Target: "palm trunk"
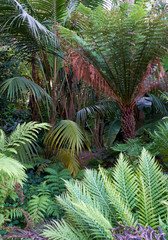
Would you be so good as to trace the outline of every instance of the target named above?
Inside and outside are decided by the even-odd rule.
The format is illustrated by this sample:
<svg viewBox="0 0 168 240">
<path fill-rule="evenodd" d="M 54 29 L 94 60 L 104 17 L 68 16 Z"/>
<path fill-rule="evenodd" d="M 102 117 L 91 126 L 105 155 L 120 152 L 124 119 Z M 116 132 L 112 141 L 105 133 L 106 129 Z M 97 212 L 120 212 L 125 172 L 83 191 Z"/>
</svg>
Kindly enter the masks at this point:
<svg viewBox="0 0 168 240">
<path fill-rule="evenodd" d="M 135 137 L 135 122 L 133 106 L 131 105 L 127 105 L 125 106 L 121 109 L 122 115 L 121 120 L 122 124 L 122 128 L 123 136 L 125 140 L 128 138 L 134 139 Z"/>
</svg>

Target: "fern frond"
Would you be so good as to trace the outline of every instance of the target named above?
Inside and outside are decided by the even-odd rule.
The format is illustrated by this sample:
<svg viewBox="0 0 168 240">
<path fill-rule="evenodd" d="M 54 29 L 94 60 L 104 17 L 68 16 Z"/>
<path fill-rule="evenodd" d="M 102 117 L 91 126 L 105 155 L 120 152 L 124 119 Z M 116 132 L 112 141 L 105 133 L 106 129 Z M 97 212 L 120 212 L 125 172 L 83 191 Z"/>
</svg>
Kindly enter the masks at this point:
<svg viewBox="0 0 168 240">
<path fill-rule="evenodd" d="M 86 225 L 87 223 L 88 225 L 88 231 L 91 232 L 91 236 L 96 236 L 96 239 L 112 239 L 111 233 L 110 230 L 112 227 L 112 226 L 108 219 L 109 215 L 103 208 L 103 207 L 98 206 L 96 203 L 94 207 L 81 201 L 78 203 L 73 203 L 74 206 L 78 213 L 84 221 Z M 86 229 L 87 231 L 87 228 Z"/>
<path fill-rule="evenodd" d="M 112 205 L 110 205 L 110 202 L 107 191 L 104 185 L 104 180 L 101 175 L 97 170 L 92 170 L 86 169 L 85 172 L 83 180 L 83 182 L 86 188 L 89 192 L 92 198 L 96 199 L 97 202 L 107 211 L 108 211 L 113 223 L 115 224 L 116 222 L 117 221 L 115 216 L 116 212 Z"/>
<path fill-rule="evenodd" d="M 138 213 L 138 223 L 142 224 L 144 226 L 152 226 L 154 223 L 154 221 L 157 221 L 157 216 L 155 215 L 149 199 L 150 199 L 150 195 L 149 191 L 146 187 L 146 185 L 142 176 L 139 176 L 139 187 L 140 193 L 138 197 L 138 202 L 137 206 L 140 211 Z"/>
<path fill-rule="evenodd" d="M 4 148 L 6 144 L 7 138 L 4 131 L 1 129 L 0 130 L 0 152 L 3 151 Z"/>
<path fill-rule="evenodd" d="M 7 154 L 9 153 L 13 155 L 14 155 L 15 158 L 24 162 L 29 161 L 27 160 L 32 160 L 32 156 L 36 153 L 37 153 L 37 146 L 36 139 L 38 135 L 39 131 L 43 129 L 48 130 L 50 125 L 47 123 L 42 123 L 32 122 L 28 122 L 30 123 L 25 123 L 21 125 L 19 124 L 9 137 L 8 136 L 7 142 L 2 151 Z"/>
<path fill-rule="evenodd" d="M 111 203 L 117 211 L 119 220 L 122 221 L 126 222 L 129 226 L 134 226 L 135 224 L 135 220 L 132 212 L 131 211 L 131 210 L 126 204 L 122 198 L 119 193 L 115 188 L 115 187 L 112 183 L 112 182 L 108 177 L 106 171 L 101 168 L 100 167 L 100 172 L 104 180 L 106 191 L 107 189 L 108 196 Z"/>
<path fill-rule="evenodd" d="M 67 223 L 63 220 L 60 222 L 54 221 L 54 219 L 51 223 L 51 224 L 46 225 L 46 228 L 44 229 L 43 236 L 47 237 L 50 240 L 88 240 L 88 236 L 83 233 L 80 232 L 80 229 L 76 229 L 69 224 Z"/>
<path fill-rule="evenodd" d="M 159 165 L 147 150 L 143 149 L 143 150 L 140 157 L 139 166 L 140 185 L 141 191 L 139 191 L 138 199 L 140 199 L 139 212 L 139 218 L 143 220 L 144 213 L 143 209 L 140 207 L 143 205 L 149 206 L 151 210 L 150 215 L 150 224 L 148 223 L 153 229 L 157 229 L 159 222 L 159 216 L 162 218 L 166 217 L 166 207 L 160 202 L 166 199 L 167 195 L 166 181 Z M 145 225 L 145 218 L 144 221 L 140 220 L 143 225 Z"/>
<path fill-rule="evenodd" d="M 49 168 L 45 168 L 45 172 L 49 173 L 48 175 L 44 177 L 46 180 L 47 186 L 53 191 L 55 195 L 59 195 L 63 192 L 64 192 L 66 188 L 65 189 L 65 184 L 64 180 L 66 180 L 71 179 L 71 175 L 69 171 L 67 170 L 69 169 L 63 169 L 61 170 Z"/>
<path fill-rule="evenodd" d="M 136 204 L 136 198 L 138 189 L 137 186 L 137 180 L 133 171 L 133 170 L 129 164 L 126 157 L 121 153 L 119 156 L 119 158 L 116 166 L 113 172 L 114 181 L 113 183 L 116 190 L 117 191 L 118 191 L 121 197 L 124 201 L 127 206 L 132 210 L 133 210 Z"/>
<path fill-rule="evenodd" d="M 44 219 L 45 215 L 48 205 L 50 205 L 50 201 L 51 201 L 48 195 L 43 195 L 39 196 L 33 195 L 31 200 L 29 201 L 28 206 L 28 210 L 32 218 L 37 221 L 41 219 Z"/>
<path fill-rule="evenodd" d="M 1 181 L 5 183 L 7 181 L 8 185 L 10 182 L 11 186 L 14 186 L 16 181 L 17 182 L 22 186 L 24 181 L 26 181 L 26 175 L 24 166 L 21 163 L 14 159 L 5 155 L 0 153 L 0 170 L 1 176 L 4 180 L 5 181 Z"/>
<path fill-rule="evenodd" d="M 18 208 L 7 208 L 5 209 L 5 213 L 4 213 L 6 218 L 9 218 L 14 219 L 23 217 L 24 215 L 22 210 Z"/>
</svg>

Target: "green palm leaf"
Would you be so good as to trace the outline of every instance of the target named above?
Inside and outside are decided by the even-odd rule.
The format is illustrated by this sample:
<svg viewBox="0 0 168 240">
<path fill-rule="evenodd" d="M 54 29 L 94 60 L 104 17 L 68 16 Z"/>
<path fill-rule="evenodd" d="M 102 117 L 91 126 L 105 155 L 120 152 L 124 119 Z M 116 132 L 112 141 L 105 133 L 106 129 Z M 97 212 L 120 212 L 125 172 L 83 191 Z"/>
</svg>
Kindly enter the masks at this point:
<svg viewBox="0 0 168 240">
<path fill-rule="evenodd" d="M 8 96 L 10 100 L 15 100 L 15 99 L 19 100 L 21 98 L 26 99 L 24 98 L 28 98 L 31 93 L 35 99 L 39 101 L 44 100 L 44 99 L 48 101 L 48 103 L 52 104 L 52 100 L 50 96 L 46 93 L 46 91 L 37 84 L 34 82 L 30 80 L 23 77 L 15 77 L 13 78 L 8 79 L 2 83 L 0 87 L 1 87 L 0 94 L 1 95 L 5 92 L 7 91 L 7 98 Z"/>
<path fill-rule="evenodd" d="M 54 127 L 46 138 L 45 141 L 47 144 L 50 144 L 51 148 L 55 151 L 57 147 L 58 150 L 62 148 L 66 148 L 71 151 L 72 154 L 76 153 L 78 154 L 83 148 L 85 146 L 89 148 L 89 141 L 87 136 L 85 132 L 81 128 L 78 124 L 70 120 L 61 120 L 59 124 Z"/>
</svg>

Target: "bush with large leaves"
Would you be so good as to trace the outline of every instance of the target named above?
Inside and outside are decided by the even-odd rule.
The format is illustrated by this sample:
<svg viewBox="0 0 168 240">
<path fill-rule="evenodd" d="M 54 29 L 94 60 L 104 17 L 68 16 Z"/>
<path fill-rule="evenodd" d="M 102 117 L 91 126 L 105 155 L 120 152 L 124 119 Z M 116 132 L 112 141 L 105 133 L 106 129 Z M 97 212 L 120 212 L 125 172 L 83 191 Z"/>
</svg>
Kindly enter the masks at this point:
<svg viewBox="0 0 168 240">
<path fill-rule="evenodd" d="M 47 225 L 43 235 L 51 239 L 65 239 L 67 238 L 72 240 L 89 239 L 113 239 L 110 229 L 117 226 L 117 222 L 126 222 L 127 225 L 136 227 L 138 222 L 143 226 L 149 226 L 157 230 L 159 223 L 159 216 L 164 222 L 167 212 L 166 207 L 160 202 L 168 198 L 166 182 L 165 178 L 158 164 L 147 150 L 143 149 L 143 150 L 139 158 L 139 164 L 137 169 L 135 172 L 129 164 L 127 158 L 122 154 L 120 154 L 117 165 L 111 173 L 101 168 L 99 171 L 93 170 L 86 170 L 84 178 L 81 182 L 77 181 L 66 181 L 67 192 L 61 196 L 57 197 L 58 201 L 65 210 L 65 219 L 59 222 L 53 221 L 51 225 Z"/>
</svg>

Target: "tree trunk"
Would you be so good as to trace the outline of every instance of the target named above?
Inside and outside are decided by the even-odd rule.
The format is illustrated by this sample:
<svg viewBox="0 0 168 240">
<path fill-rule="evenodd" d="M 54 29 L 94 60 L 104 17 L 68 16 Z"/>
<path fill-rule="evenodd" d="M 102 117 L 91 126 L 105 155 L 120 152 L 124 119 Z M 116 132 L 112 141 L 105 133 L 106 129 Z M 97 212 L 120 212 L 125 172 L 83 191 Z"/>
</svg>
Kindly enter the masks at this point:
<svg viewBox="0 0 168 240">
<path fill-rule="evenodd" d="M 121 109 L 122 115 L 121 120 L 122 124 L 122 128 L 123 136 L 125 140 L 128 138 L 134 139 L 135 137 L 135 122 L 133 106 L 131 105 L 127 105 L 125 106 Z"/>
</svg>

